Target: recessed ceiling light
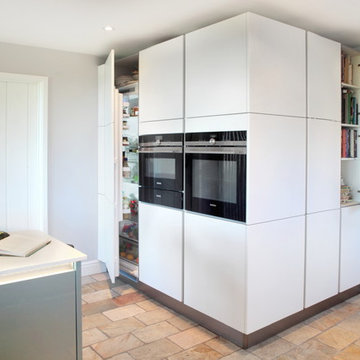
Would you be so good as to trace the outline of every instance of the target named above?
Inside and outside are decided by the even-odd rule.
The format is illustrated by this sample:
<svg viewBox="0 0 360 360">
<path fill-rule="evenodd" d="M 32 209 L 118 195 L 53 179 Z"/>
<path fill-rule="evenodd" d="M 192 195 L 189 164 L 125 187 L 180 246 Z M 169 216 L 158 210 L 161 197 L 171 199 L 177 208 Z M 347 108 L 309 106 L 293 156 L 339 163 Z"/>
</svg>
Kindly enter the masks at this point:
<svg viewBox="0 0 360 360">
<path fill-rule="evenodd" d="M 106 26 L 105 27 L 104 25 L 103 30 L 108 31 L 113 31 L 114 29 L 112 26 L 108 25 Z"/>
</svg>

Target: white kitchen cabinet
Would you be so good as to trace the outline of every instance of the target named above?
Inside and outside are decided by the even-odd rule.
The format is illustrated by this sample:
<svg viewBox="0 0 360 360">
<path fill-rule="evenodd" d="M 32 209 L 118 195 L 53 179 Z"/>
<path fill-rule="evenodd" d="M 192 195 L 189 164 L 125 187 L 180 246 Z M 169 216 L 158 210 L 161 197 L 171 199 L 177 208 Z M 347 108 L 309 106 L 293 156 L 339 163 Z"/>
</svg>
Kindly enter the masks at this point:
<svg viewBox="0 0 360 360">
<path fill-rule="evenodd" d="M 340 82 L 341 76 L 340 70 L 341 48 L 340 43 L 330 40 L 310 32 L 307 32 L 307 117 L 332 120 L 340 122 L 341 116 L 341 86 Z"/>
<path fill-rule="evenodd" d="M 352 287 L 360 284 L 360 263 L 359 259 L 360 249 L 360 228 L 359 224 L 360 214 L 360 205 L 344 207 L 341 210 L 341 231 L 340 264 L 340 291 L 344 291 Z"/>
<path fill-rule="evenodd" d="M 144 283 L 179 301 L 182 301 L 183 267 L 183 212 L 180 210 L 139 202 L 139 237 L 139 280 Z"/>
<path fill-rule="evenodd" d="M 341 154 L 341 129 L 340 122 L 312 119 L 308 119 L 307 168 L 307 213 L 311 213 L 340 208 L 340 198 L 339 194 L 340 184 L 341 162 L 340 158 Z"/>
<path fill-rule="evenodd" d="M 249 126 L 247 144 L 247 224 L 252 224 L 306 214 L 305 213 L 306 148 L 306 118 L 290 118 L 282 116 L 251 114 L 249 118 Z"/>
<path fill-rule="evenodd" d="M 111 280 L 114 282 L 119 273 L 119 244 L 117 218 L 117 203 L 115 187 L 117 183 L 116 153 L 115 152 L 117 138 L 117 133 L 115 123 L 115 97 L 116 99 L 114 84 L 114 52 L 112 49 L 104 65 L 98 66 L 98 71 L 99 87 L 98 92 L 99 102 L 98 125 L 98 259 L 105 263 Z"/>
<path fill-rule="evenodd" d="M 180 36 L 175 38 L 153 46 L 140 52 L 139 57 L 139 106 L 140 110 L 139 121 L 144 122 L 162 120 L 183 119 L 184 99 L 184 36 Z"/>
<path fill-rule="evenodd" d="M 305 50 L 305 31 L 252 13 L 246 13 L 190 33 L 185 35 L 186 101 L 186 118 L 252 112 L 293 116 L 305 116 L 306 110 L 305 100 L 306 95 Z"/>
<path fill-rule="evenodd" d="M 254 225 L 247 227 L 246 257 L 247 261 L 246 298 L 246 334 L 249 334 L 299 311 L 303 309 L 304 271 L 305 249 L 305 216 L 300 216 L 287 219 Z"/>
<path fill-rule="evenodd" d="M 340 223 L 340 209 L 315 213 L 306 216 L 306 266 L 305 277 L 306 281 L 305 286 L 305 307 L 308 307 L 337 294 L 338 293 L 339 267 L 339 259 Z"/>
<path fill-rule="evenodd" d="M 184 123 L 183 119 L 174 119 L 170 120 L 166 120 L 150 121 L 139 122 L 139 135 L 162 134 L 183 133 L 184 129 Z"/>
<path fill-rule="evenodd" d="M 228 325 L 239 331 L 244 332 L 245 328 L 245 264 L 246 258 L 245 254 L 246 228 L 243 224 L 185 212 L 184 227 L 184 304 L 189 306 Z"/>
</svg>

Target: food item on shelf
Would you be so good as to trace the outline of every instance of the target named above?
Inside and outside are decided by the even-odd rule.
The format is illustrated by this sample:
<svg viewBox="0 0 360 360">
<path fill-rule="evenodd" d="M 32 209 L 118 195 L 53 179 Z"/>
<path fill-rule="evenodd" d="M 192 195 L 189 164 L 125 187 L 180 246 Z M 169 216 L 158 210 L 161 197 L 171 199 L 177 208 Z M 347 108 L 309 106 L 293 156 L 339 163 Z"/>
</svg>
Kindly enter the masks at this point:
<svg viewBox="0 0 360 360">
<path fill-rule="evenodd" d="M 131 213 L 133 216 L 137 215 L 138 211 L 138 201 L 136 200 L 130 200 L 129 205 L 131 212 Z"/>
<path fill-rule="evenodd" d="M 139 262 L 139 258 L 137 256 L 136 261 L 137 265 Z"/>
<path fill-rule="evenodd" d="M 131 171 L 130 167 L 123 167 L 123 177 L 127 179 L 131 178 Z"/>
<path fill-rule="evenodd" d="M 134 255 L 132 254 L 127 254 L 126 257 L 128 260 L 133 261 L 134 259 Z"/>
<path fill-rule="evenodd" d="M 121 253 L 120 251 L 120 256 L 122 257 L 126 257 L 126 252 L 122 251 Z"/>
<path fill-rule="evenodd" d="M 128 146 L 129 144 L 129 142 L 128 137 L 124 136 L 123 137 L 122 142 L 123 146 Z"/>
</svg>

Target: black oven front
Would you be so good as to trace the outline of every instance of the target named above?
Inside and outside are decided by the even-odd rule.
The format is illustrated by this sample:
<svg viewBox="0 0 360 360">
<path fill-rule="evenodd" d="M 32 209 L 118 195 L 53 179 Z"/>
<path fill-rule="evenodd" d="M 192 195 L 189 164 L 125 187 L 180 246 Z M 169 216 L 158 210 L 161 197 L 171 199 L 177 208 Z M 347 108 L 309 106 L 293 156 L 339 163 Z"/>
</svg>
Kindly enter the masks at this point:
<svg viewBox="0 0 360 360">
<path fill-rule="evenodd" d="M 161 134 L 157 135 L 144 135 L 139 137 L 139 170 L 140 200 L 143 201 L 178 208 L 182 208 L 183 186 L 183 134 Z"/>
<path fill-rule="evenodd" d="M 234 220 L 246 222 L 246 131 L 235 131 L 233 132 L 220 132 L 198 133 L 186 134 L 185 147 L 185 179 L 186 183 L 185 194 L 185 209 L 187 210 Z"/>
</svg>

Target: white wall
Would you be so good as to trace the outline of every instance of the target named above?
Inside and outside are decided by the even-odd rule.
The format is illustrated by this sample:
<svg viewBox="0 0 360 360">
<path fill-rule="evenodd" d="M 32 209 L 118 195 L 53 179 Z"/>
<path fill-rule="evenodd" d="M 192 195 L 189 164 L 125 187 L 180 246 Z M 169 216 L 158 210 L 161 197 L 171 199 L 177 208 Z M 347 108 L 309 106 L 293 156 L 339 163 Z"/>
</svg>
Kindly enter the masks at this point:
<svg viewBox="0 0 360 360">
<path fill-rule="evenodd" d="M 5 72 L 47 76 L 49 80 L 48 155 L 48 198 L 49 220 L 49 233 L 64 242 L 74 244 L 76 248 L 87 254 L 89 260 L 97 258 L 97 66 L 101 61 L 95 56 L 31 47 L 0 43 L 0 72 Z"/>
</svg>

